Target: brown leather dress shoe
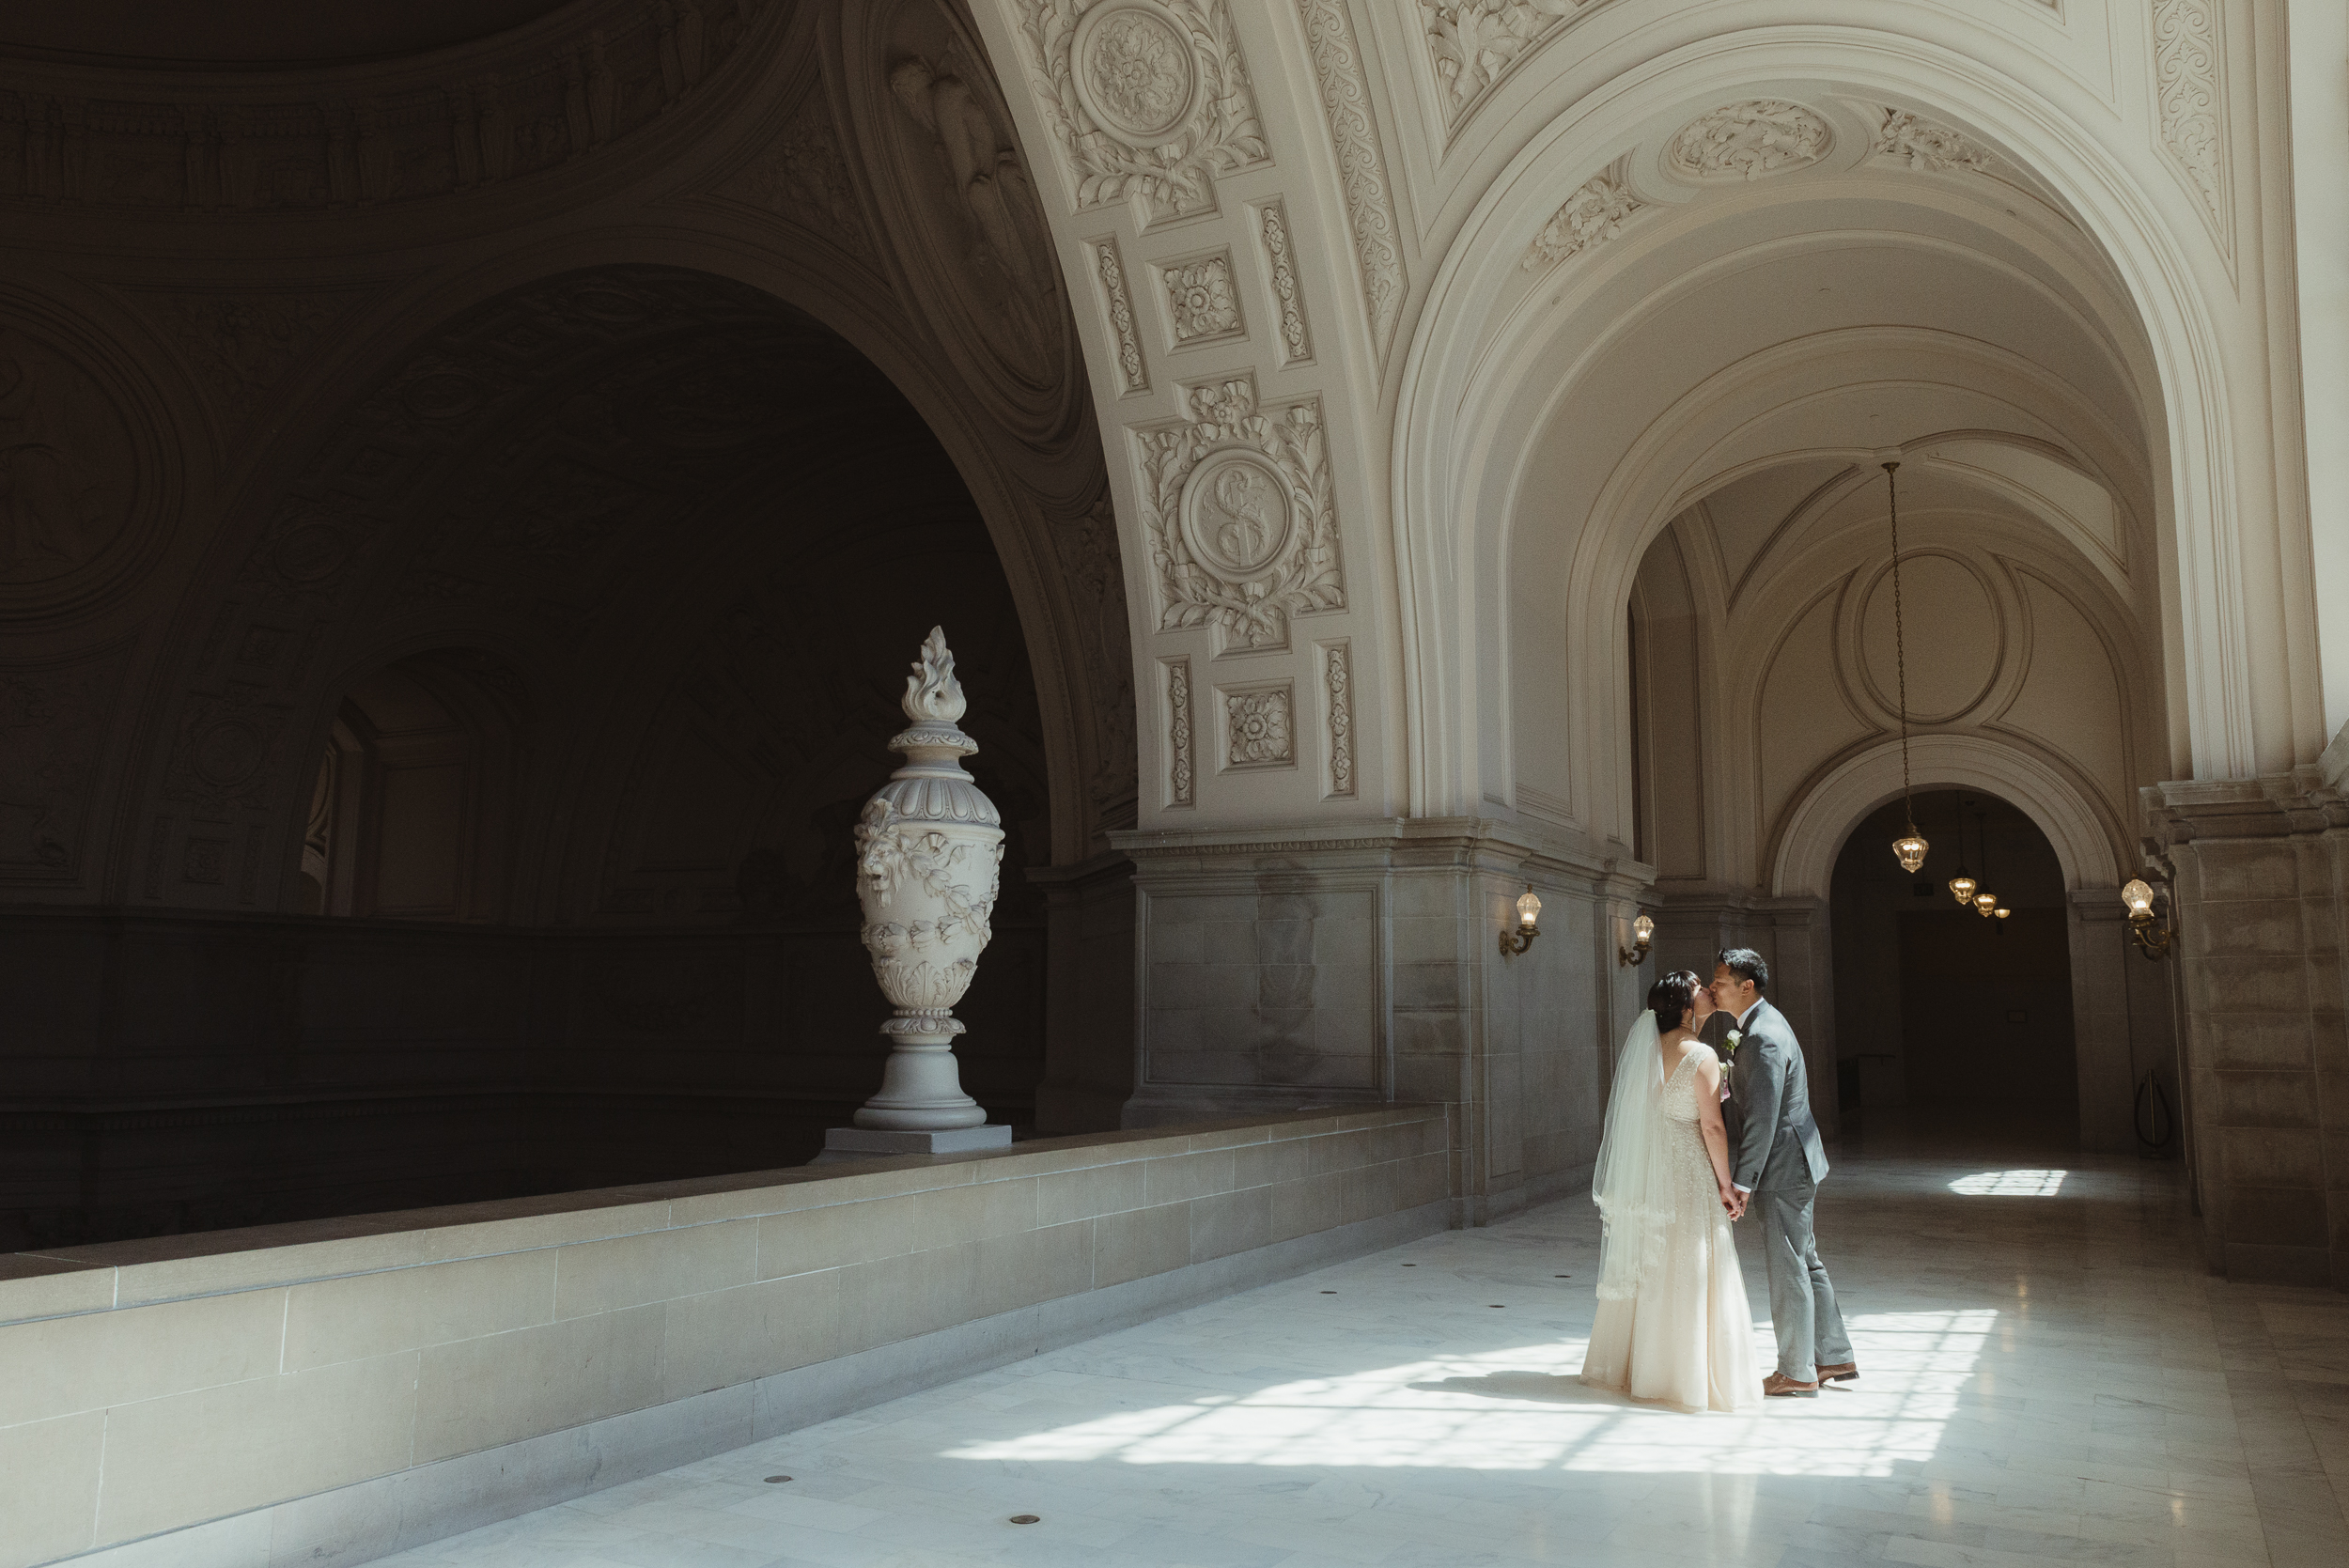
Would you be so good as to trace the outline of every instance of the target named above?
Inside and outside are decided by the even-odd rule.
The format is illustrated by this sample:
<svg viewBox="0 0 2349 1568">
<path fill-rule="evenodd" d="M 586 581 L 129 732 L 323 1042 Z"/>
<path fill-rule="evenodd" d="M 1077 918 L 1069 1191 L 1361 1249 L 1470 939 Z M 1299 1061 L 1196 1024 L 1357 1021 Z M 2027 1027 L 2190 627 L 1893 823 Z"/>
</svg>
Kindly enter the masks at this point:
<svg viewBox="0 0 2349 1568">
<path fill-rule="evenodd" d="M 1780 1373 L 1774 1372 L 1766 1376 L 1764 1384 L 1765 1397 L 1817 1397 L 1821 1386 L 1817 1381 L 1802 1382 L 1792 1379 Z"/>
<path fill-rule="evenodd" d="M 1824 1363 L 1817 1368 L 1817 1374 L 1822 1383 L 1832 1382 L 1848 1382 L 1856 1380 L 1859 1376 L 1856 1362 L 1828 1365 Z"/>
</svg>

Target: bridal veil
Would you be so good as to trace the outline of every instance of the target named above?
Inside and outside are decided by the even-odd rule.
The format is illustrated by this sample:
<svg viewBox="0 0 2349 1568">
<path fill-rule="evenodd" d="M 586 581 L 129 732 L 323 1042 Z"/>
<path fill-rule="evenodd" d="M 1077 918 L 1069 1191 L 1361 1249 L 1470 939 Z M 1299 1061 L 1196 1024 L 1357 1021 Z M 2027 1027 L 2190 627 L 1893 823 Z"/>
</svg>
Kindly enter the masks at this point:
<svg viewBox="0 0 2349 1568">
<path fill-rule="evenodd" d="M 1660 1032 L 1653 1011 L 1642 1011 L 1623 1045 L 1616 1063 L 1601 1143 L 1594 1172 L 1592 1191 L 1604 1221 L 1597 1296 L 1602 1299 L 1632 1298 L 1642 1277 L 1652 1277 L 1663 1266 L 1667 1225 L 1672 1217 L 1666 1125 L 1659 1100 L 1667 1080 L 1660 1057 Z"/>
</svg>

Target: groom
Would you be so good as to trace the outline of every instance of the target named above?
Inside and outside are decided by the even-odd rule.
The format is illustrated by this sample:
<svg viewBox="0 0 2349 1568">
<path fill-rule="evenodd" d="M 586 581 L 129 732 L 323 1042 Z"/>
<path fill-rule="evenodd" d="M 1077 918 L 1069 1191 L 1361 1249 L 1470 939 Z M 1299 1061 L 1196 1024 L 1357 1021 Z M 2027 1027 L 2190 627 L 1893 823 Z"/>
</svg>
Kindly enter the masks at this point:
<svg viewBox="0 0 2349 1568">
<path fill-rule="evenodd" d="M 1765 1378 L 1765 1396 L 1815 1397 L 1823 1381 L 1856 1380 L 1857 1367 L 1829 1279 L 1819 1258 L 1812 1230 L 1817 1186 L 1829 1169 L 1810 1108 L 1805 1061 L 1788 1021 L 1765 998 L 1769 980 L 1767 963 L 1752 950 L 1738 948 L 1720 952 L 1711 989 L 1722 1012 L 1733 1020 L 1729 1084 L 1742 1122 L 1732 1168 L 1735 1197 L 1731 1218 L 1741 1219 L 1750 1202 L 1761 1206 L 1773 1323 L 1779 1344 L 1779 1368 Z"/>
</svg>

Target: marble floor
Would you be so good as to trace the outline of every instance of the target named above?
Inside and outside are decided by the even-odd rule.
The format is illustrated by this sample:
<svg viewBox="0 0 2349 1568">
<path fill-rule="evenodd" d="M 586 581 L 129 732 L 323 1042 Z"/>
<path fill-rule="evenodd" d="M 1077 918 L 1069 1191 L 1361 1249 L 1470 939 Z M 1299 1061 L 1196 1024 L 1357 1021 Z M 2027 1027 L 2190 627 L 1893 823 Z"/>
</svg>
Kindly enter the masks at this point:
<svg viewBox="0 0 2349 1568">
<path fill-rule="evenodd" d="M 1593 1311 L 1596 1221 L 1587 1198 L 1568 1198 L 1481 1231 L 1453 1232 L 1206 1306 L 386 1560 L 399 1568 L 1338 1568 L 1342 1565 L 1661 1568 L 1701 1563 L 1818 1568 L 1881 1562 L 1992 1568 L 2059 1562 L 2204 1568 L 2349 1563 L 2349 1297 L 2212 1281 L 2190 1255 L 2176 1167 L 1894 1132 L 1847 1140 L 1822 1197 L 1819 1234 L 1854 1334 L 1862 1379 L 1812 1401 L 1774 1401 L 1755 1416 L 1688 1416 L 1643 1409 L 1575 1383 Z M 1750 1225 L 1740 1227 L 1757 1324 L 1767 1305 Z"/>
</svg>

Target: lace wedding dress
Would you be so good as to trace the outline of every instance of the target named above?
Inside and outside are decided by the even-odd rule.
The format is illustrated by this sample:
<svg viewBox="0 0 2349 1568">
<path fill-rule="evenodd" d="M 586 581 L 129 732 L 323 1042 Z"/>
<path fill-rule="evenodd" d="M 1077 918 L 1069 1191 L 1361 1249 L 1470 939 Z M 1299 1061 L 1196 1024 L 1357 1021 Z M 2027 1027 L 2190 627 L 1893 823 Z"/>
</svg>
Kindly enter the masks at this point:
<svg viewBox="0 0 2349 1568">
<path fill-rule="evenodd" d="M 1617 1172 L 1610 1193 L 1594 1188 L 1608 1217 L 1610 1257 L 1602 1265 L 1598 1307 L 1580 1377 L 1584 1383 L 1686 1410 L 1736 1411 L 1755 1408 L 1761 1402 L 1761 1379 L 1753 1346 L 1753 1326 L 1731 1231 L 1699 1127 L 1700 1095 L 1705 1092 L 1697 1054 L 1688 1054 L 1666 1079 L 1651 1027 L 1644 1047 L 1660 1084 L 1617 1083 L 1617 1094 L 1644 1091 L 1649 1103 L 1610 1110 L 1609 1139 L 1618 1142 L 1617 1115 L 1637 1116 L 1643 1125 L 1632 1129 L 1641 1169 L 1628 1179 Z"/>
</svg>

